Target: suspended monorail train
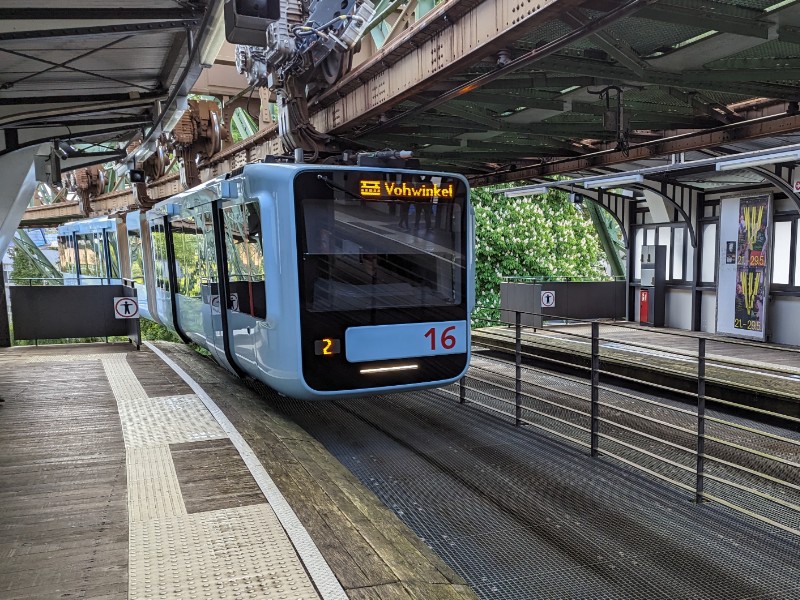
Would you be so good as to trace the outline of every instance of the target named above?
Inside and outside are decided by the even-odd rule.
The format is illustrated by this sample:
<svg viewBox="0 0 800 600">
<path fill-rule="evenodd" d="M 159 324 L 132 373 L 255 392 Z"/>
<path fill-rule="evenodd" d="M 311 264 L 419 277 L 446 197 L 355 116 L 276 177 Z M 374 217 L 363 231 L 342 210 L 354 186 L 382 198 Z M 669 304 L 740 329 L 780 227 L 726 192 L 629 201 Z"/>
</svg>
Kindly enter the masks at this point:
<svg viewBox="0 0 800 600">
<path fill-rule="evenodd" d="M 470 358 L 470 316 L 474 303 L 474 226 L 467 182 L 461 175 L 389 168 L 321 166 L 309 164 L 251 164 L 156 204 L 151 210 L 127 213 L 125 220 L 109 217 L 69 223 L 59 228 L 60 259 L 66 282 L 81 284 L 130 280 L 137 289 L 141 315 L 174 330 L 184 340 L 205 347 L 219 364 L 240 376 L 258 379 L 285 395 L 307 399 L 342 397 L 446 385 L 462 377 Z"/>
</svg>

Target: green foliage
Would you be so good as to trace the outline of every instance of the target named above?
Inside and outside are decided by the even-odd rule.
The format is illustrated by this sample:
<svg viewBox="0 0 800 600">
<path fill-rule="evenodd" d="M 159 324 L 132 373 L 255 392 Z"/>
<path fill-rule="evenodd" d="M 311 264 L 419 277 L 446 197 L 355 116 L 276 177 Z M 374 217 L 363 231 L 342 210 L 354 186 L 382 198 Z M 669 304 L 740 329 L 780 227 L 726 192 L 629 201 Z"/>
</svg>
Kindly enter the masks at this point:
<svg viewBox="0 0 800 600">
<path fill-rule="evenodd" d="M 179 337 L 167 328 L 148 319 L 142 318 L 140 321 L 141 334 L 142 340 L 155 341 L 166 341 L 178 343 L 183 343 Z M 210 357 L 211 353 L 204 348 L 191 342 L 189 345 L 194 351 L 203 356 Z"/>
<path fill-rule="evenodd" d="M 12 270 L 9 278 L 22 284 L 27 282 L 19 281 L 28 278 L 41 279 L 42 275 L 33 260 L 19 247 L 15 247 L 8 251 L 12 259 Z"/>
<path fill-rule="evenodd" d="M 148 319 L 142 318 L 140 321 L 141 334 L 142 340 L 157 341 L 167 341 L 179 343 L 183 341 L 174 333 L 165 327 Z"/>
<path fill-rule="evenodd" d="M 512 186 L 506 185 L 472 189 L 472 198 L 476 215 L 476 299 L 477 307 L 473 320 L 473 326 L 484 326 L 499 320 L 500 284 L 503 277 L 573 277 L 577 278 L 600 277 L 605 275 L 601 262 L 603 254 L 596 232 L 590 219 L 581 206 L 571 203 L 566 193 L 553 189 L 545 195 L 511 198 L 491 192 Z"/>
</svg>

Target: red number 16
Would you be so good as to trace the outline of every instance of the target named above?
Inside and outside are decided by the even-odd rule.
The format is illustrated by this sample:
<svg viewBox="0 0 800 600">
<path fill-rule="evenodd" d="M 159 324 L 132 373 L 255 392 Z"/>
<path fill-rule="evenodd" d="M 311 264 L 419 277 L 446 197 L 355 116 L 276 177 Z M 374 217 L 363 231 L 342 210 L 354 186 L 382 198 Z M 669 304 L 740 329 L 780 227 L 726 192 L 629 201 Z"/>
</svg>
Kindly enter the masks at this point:
<svg viewBox="0 0 800 600">
<path fill-rule="evenodd" d="M 448 327 L 441 333 L 440 344 L 444 349 L 452 349 L 456 344 L 456 337 L 448 333 L 456 328 L 456 326 Z M 431 350 L 436 351 L 436 329 L 431 327 L 423 336 L 427 338 L 430 338 Z"/>
</svg>

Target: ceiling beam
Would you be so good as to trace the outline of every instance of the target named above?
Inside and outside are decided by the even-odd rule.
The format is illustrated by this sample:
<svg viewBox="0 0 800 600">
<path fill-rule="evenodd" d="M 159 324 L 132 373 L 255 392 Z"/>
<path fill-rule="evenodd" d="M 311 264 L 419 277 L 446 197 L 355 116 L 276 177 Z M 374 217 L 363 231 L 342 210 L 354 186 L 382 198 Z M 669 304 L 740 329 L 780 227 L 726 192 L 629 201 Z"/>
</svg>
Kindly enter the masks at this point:
<svg viewBox="0 0 800 600">
<path fill-rule="evenodd" d="M 638 16 L 663 23 L 669 23 L 763 39 L 768 39 L 771 23 L 758 20 L 766 14 L 760 10 L 746 9 L 717 2 L 683 2 L 679 0 L 660 0 L 641 11 Z"/>
<path fill-rule="evenodd" d="M 205 9 L 203 5 L 196 8 L 135 8 L 116 6 L 100 8 L 80 8 L 51 6 L 49 7 L 19 8 L 0 8 L 0 21 L 28 20 L 33 21 L 44 21 L 57 20 L 61 21 L 72 20 L 88 21 L 93 20 L 103 20 L 128 21 L 132 20 L 153 21 L 170 21 L 192 19 L 201 17 Z"/>
<path fill-rule="evenodd" d="M 609 150 L 588 154 L 575 159 L 567 159 L 471 179 L 471 185 L 476 186 L 534 178 L 569 172 L 576 172 L 596 167 L 634 161 L 648 158 L 713 147 L 739 140 L 751 139 L 779 135 L 800 130 L 800 115 L 784 115 L 777 117 L 771 117 L 724 126 L 713 129 L 681 135 L 630 146 L 627 152 Z"/>
<path fill-rule="evenodd" d="M 641 58 L 625 40 L 607 31 L 600 30 L 588 38 L 601 49 L 605 51 L 619 63 L 637 75 L 641 75 L 652 67 Z M 560 19 L 571 27 L 578 28 L 586 24 L 590 19 L 584 15 L 581 10 L 576 10 L 565 13 Z"/>
<path fill-rule="evenodd" d="M 435 82 L 458 74 L 483 59 L 509 47 L 519 38 L 555 19 L 563 11 L 581 4 L 583 0 L 539 0 L 529 11 L 517 14 L 518 0 L 484 0 L 453 22 L 447 11 L 462 4 L 465 0 L 451 0 L 440 4 L 423 19 L 387 48 L 383 48 L 363 64 L 352 71 L 315 101 L 317 106 L 312 106 L 312 122 L 318 130 L 334 133 L 342 133 L 361 123 L 377 117 L 391 107 L 424 91 Z M 402 50 L 405 54 L 397 61 L 392 54 L 399 47 L 413 42 L 413 46 L 405 46 Z M 433 34 L 429 33 L 430 26 L 438 22 L 438 28 Z M 427 57 L 424 65 L 419 59 Z"/>
<path fill-rule="evenodd" d="M 569 46 L 614 23 L 632 15 L 645 6 L 650 0 L 632 0 L 627 3 L 594 19 L 578 28 L 524 54 L 493 71 L 477 77 L 441 95 L 436 99 L 421 106 L 392 117 L 375 125 L 367 131 L 381 129 L 401 119 L 410 117 L 418 113 L 429 110 L 481 87 L 488 82 L 501 78 L 506 74 L 526 67 Z M 559 0 L 559 4 L 566 12 L 570 7 L 565 0 Z M 355 137 L 362 135 L 366 132 L 357 132 Z"/>
<path fill-rule="evenodd" d="M 578 75 L 599 76 L 615 80 L 618 84 L 648 84 L 682 88 L 697 89 L 735 94 L 744 97 L 765 97 L 788 100 L 796 99 L 798 88 L 768 83 L 751 83 L 743 73 L 741 81 L 726 83 L 701 76 L 714 71 L 694 71 L 695 76 L 690 80 L 679 73 L 652 70 L 635 79 L 631 77 L 631 73 L 626 69 L 597 60 L 559 54 L 551 56 L 542 61 L 539 66 L 552 72 L 571 73 Z"/>
<path fill-rule="evenodd" d="M 12 31 L 0 33 L 0 41 L 26 40 L 47 38 L 88 37 L 117 36 L 129 33 L 146 34 L 177 30 L 183 30 L 188 27 L 194 27 L 199 23 L 199 19 L 190 19 L 188 20 L 176 20 L 151 22 L 123 23 L 111 25 L 55 29 L 47 29 L 24 31 Z"/>
</svg>

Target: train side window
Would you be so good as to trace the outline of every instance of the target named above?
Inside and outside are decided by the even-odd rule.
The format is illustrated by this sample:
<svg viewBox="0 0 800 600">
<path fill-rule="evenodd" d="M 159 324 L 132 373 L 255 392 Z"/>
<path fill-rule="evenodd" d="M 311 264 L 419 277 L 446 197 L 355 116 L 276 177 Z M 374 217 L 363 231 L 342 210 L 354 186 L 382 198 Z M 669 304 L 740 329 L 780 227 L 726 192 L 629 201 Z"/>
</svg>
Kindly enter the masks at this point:
<svg viewBox="0 0 800 600">
<path fill-rule="evenodd" d="M 232 298 L 229 302 L 229 309 L 248 314 L 257 318 L 266 318 L 266 298 L 264 264 L 260 214 L 258 203 L 251 202 L 241 205 L 232 205 L 223 209 L 228 273 L 228 285 Z"/>
<path fill-rule="evenodd" d="M 93 234 L 77 234 L 78 252 L 81 274 L 83 277 L 94 278 L 98 277 L 97 256 L 94 247 L 93 238 Z"/>
<path fill-rule="evenodd" d="M 151 227 L 151 235 L 153 251 L 154 269 L 155 278 L 157 287 L 169 291 L 169 282 L 167 258 L 165 233 L 163 223 L 159 224 L 154 223 Z"/>
<path fill-rule="evenodd" d="M 120 278 L 120 267 L 118 243 L 117 233 L 114 231 L 109 231 L 106 235 L 108 244 L 110 263 L 110 268 L 109 277 L 117 279 Z"/>
<path fill-rule="evenodd" d="M 177 292 L 187 297 L 194 298 L 201 298 L 201 281 L 203 265 L 200 259 L 200 234 L 193 218 L 179 219 L 172 221 L 172 236 L 176 266 Z"/>
<path fill-rule="evenodd" d="M 106 254 L 104 244 L 104 235 L 102 231 L 94 234 L 92 237 L 93 249 L 96 260 L 96 265 L 97 275 L 100 280 L 99 283 L 108 276 L 107 271 L 107 267 Z"/>
<path fill-rule="evenodd" d="M 216 248 L 212 214 L 208 208 L 205 212 L 196 215 L 195 220 L 198 230 L 201 296 L 206 304 L 213 302 L 211 297 L 218 294 L 217 281 Z"/>
<path fill-rule="evenodd" d="M 66 236 L 58 236 L 58 252 L 59 268 L 62 273 L 68 272 L 68 266 L 66 257 L 68 250 L 66 246 Z"/>
<path fill-rule="evenodd" d="M 73 274 L 77 274 L 77 270 L 76 249 L 73 235 L 69 235 L 65 237 L 65 256 L 67 272 Z"/>
<path fill-rule="evenodd" d="M 131 278 L 136 282 L 144 284 L 144 270 L 142 250 L 141 232 L 134 230 L 128 230 L 128 240 L 130 252 L 130 256 Z"/>
</svg>

